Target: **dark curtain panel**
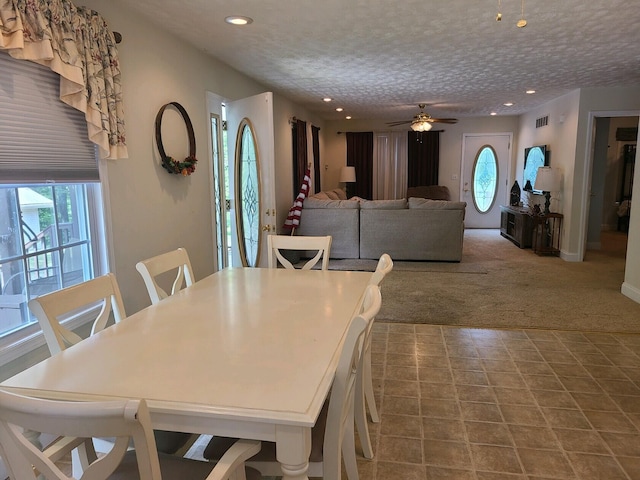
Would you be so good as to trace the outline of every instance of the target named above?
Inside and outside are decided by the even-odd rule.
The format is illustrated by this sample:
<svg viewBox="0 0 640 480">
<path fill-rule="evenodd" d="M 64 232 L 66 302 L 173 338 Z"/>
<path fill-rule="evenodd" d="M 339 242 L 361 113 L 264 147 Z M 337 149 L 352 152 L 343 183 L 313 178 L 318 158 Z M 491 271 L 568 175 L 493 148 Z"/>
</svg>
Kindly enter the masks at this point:
<svg viewBox="0 0 640 480">
<path fill-rule="evenodd" d="M 306 122 L 296 119 L 292 126 L 293 160 L 293 198 L 296 198 L 303 182 L 307 166 L 307 145 Z"/>
<path fill-rule="evenodd" d="M 407 187 L 438 185 L 439 155 L 439 131 L 420 132 L 408 131 L 408 160 L 407 183 Z"/>
<path fill-rule="evenodd" d="M 355 187 L 353 192 L 347 192 L 348 197 L 355 195 L 365 199 L 372 199 L 373 146 L 373 132 L 346 132 L 347 146 L 347 166 L 355 166 L 356 174 L 356 180 Z"/>
<path fill-rule="evenodd" d="M 319 139 L 319 134 L 320 128 L 315 126 L 311 126 L 312 134 L 312 142 L 314 165 L 314 192 L 321 192 L 321 170 Z"/>
</svg>

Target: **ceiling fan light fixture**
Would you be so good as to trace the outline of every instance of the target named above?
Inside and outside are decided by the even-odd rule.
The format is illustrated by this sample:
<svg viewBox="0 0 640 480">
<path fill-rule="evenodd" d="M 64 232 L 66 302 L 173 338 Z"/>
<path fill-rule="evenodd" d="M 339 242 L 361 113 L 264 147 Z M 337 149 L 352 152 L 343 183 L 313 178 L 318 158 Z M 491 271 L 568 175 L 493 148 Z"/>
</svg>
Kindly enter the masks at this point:
<svg viewBox="0 0 640 480">
<path fill-rule="evenodd" d="M 421 132 L 425 132 L 431 130 L 432 126 L 432 124 L 426 120 L 422 119 L 416 119 L 412 121 L 411 125 L 411 129 L 414 131 Z"/>
</svg>

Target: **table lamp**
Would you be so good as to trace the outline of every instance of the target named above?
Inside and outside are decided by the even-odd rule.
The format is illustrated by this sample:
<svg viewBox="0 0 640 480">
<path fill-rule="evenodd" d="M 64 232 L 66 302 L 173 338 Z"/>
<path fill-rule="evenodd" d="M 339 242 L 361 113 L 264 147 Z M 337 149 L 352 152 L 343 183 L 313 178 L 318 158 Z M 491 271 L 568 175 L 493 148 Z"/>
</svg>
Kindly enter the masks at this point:
<svg viewBox="0 0 640 480">
<path fill-rule="evenodd" d="M 560 191 L 561 185 L 561 174 L 559 170 L 546 166 L 544 167 L 539 167 L 537 173 L 534 189 L 542 191 L 545 197 L 545 206 L 544 213 L 545 215 L 550 213 L 550 208 L 549 210 L 551 193 Z"/>
<path fill-rule="evenodd" d="M 347 192 L 347 198 L 350 198 L 349 192 L 351 185 L 356 182 L 356 172 L 354 166 L 342 166 L 340 173 L 340 182 L 346 183 L 345 188 Z"/>
</svg>

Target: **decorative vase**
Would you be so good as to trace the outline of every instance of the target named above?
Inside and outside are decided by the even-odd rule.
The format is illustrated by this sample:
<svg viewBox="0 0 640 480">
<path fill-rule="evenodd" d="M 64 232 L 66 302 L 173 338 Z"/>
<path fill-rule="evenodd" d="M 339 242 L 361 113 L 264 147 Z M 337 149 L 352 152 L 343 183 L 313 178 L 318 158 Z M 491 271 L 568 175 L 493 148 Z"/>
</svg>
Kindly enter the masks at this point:
<svg viewBox="0 0 640 480">
<path fill-rule="evenodd" d="M 520 187 L 517 181 L 516 179 L 510 191 L 510 205 L 513 206 L 518 206 L 520 201 L 521 191 Z"/>
</svg>

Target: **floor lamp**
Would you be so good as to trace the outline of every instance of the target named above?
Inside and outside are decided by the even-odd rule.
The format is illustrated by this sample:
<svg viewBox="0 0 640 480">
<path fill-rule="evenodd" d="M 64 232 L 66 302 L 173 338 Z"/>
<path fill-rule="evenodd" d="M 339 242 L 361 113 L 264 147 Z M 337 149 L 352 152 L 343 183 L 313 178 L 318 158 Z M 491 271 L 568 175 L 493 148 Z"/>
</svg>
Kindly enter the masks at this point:
<svg viewBox="0 0 640 480">
<path fill-rule="evenodd" d="M 356 181 L 356 174 L 354 166 L 345 166 L 341 168 L 340 175 L 340 182 L 345 183 L 345 187 L 347 198 L 351 198 L 353 195 L 353 186 Z"/>
</svg>

